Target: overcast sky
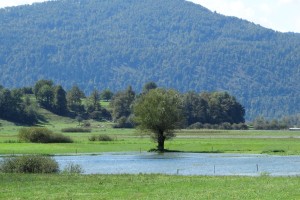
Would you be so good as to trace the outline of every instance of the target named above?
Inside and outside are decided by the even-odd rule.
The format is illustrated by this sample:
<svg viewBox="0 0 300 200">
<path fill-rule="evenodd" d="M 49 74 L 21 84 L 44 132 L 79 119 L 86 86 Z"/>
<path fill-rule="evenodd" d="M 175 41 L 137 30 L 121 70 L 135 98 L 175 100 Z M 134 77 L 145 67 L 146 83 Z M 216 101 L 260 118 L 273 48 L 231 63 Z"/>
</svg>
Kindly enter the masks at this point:
<svg viewBox="0 0 300 200">
<path fill-rule="evenodd" d="M 287 32 L 296 32 L 300 33 L 300 0 L 188 0 L 200 4 L 209 9 L 228 16 L 234 16 L 245 19 L 268 28 L 271 28 L 278 31 Z M 0 0 L 0 7 L 14 6 L 19 5 L 26 4 L 30 4 L 34 2 L 42 2 L 46 0 Z"/>
</svg>

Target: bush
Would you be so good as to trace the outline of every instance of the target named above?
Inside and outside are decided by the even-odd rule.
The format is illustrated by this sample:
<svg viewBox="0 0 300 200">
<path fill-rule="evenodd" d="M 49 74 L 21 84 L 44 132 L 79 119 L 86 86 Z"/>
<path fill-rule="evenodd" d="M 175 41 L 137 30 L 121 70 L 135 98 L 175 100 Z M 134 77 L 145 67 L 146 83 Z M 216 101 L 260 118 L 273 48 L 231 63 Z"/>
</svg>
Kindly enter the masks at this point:
<svg viewBox="0 0 300 200">
<path fill-rule="evenodd" d="M 91 129 L 83 128 L 65 128 L 60 131 L 64 132 L 68 132 L 79 133 L 91 132 Z"/>
<path fill-rule="evenodd" d="M 54 133 L 50 130 L 46 128 L 32 127 L 30 128 L 24 128 L 20 129 L 18 137 L 19 137 L 20 141 L 30 142 L 35 143 L 71 143 L 73 142 L 71 138 L 63 135 L 61 134 L 56 134 Z"/>
<path fill-rule="evenodd" d="M 23 156 L 8 158 L 4 158 L 2 162 L 0 164 L 0 171 L 4 173 L 56 173 L 60 170 L 58 164 L 53 158 L 44 156 L 35 155 L 31 155 L 29 156 Z"/>
<path fill-rule="evenodd" d="M 89 114 L 89 118 L 92 119 L 99 121 L 111 120 L 112 118 L 111 114 L 110 113 L 107 109 L 103 108 L 102 107 L 101 111 L 95 111 Z"/>
<path fill-rule="evenodd" d="M 72 163 L 68 163 L 65 167 L 62 172 L 64 174 L 79 174 L 84 173 L 84 171 L 80 165 Z"/>
<path fill-rule="evenodd" d="M 237 124 L 233 124 L 233 126 L 232 126 L 234 130 L 247 130 L 250 128 L 244 123 L 241 123 Z"/>
<path fill-rule="evenodd" d="M 197 122 L 193 124 L 192 124 L 187 128 L 189 129 L 202 129 L 204 127 L 202 123 L 198 122 Z"/>
<path fill-rule="evenodd" d="M 226 122 L 223 123 L 218 126 L 218 129 L 227 130 L 232 130 L 232 125 L 230 123 Z"/>
<path fill-rule="evenodd" d="M 249 129 L 247 125 L 244 123 L 235 124 L 231 124 L 227 122 L 220 124 L 202 124 L 198 122 L 189 126 L 188 129 L 208 129 L 225 130 L 247 130 Z"/>
<path fill-rule="evenodd" d="M 73 141 L 70 137 L 66 136 L 65 136 L 62 134 L 53 134 L 50 139 L 48 143 L 73 143 Z"/>
<path fill-rule="evenodd" d="M 130 117 L 126 118 L 127 117 L 123 116 L 117 120 L 117 123 L 112 127 L 115 128 L 132 128 L 134 127 L 134 123 L 133 123 L 131 118 Z"/>
<path fill-rule="evenodd" d="M 91 125 L 92 124 L 88 121 L 84 121 L 82 126 L 85 127 L 90 127 Z"/>
<path fill-rule="evenodd" d="M 109 137 L 111 136 L 105 135 L 94 135 L 90 137 L 89 136 L 89 141 L 113 141 L 113 138 Z"/>
</svg>

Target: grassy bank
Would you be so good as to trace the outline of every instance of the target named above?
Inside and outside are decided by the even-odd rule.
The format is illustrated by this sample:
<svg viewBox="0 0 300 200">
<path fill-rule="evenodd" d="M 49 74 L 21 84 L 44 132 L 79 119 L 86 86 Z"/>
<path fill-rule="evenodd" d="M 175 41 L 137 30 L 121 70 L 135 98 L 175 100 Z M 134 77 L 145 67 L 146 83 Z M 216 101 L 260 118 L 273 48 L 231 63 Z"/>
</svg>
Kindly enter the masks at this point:
<svg viewBox="0 0 300 200">
<path fill-rule="evenodd" d="M 48 175 L 0 174 L 0 199 L 223 199 L 300 199 L 300 194 L 299 185 L 300 181 L 300 177 L 269 177 L 265 176 L 259 177 L 201 177 L 154 175 Z"/>
</svg>

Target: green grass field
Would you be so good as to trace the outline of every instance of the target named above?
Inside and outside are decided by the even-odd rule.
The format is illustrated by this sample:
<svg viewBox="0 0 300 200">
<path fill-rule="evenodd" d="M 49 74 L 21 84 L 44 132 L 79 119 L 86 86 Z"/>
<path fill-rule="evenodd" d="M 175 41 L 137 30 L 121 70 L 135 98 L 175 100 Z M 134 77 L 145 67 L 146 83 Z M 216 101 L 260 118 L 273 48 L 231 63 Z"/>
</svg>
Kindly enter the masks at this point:
<svg viewBox="0 0 300 200">
<path fill-rule="evenodd" d="M 145 175 L 75 175 L 57 174 L 53 175 L 33 174 L 0 174 L 0 199 L 152 199 L 271 199 L 300 199 L 300 177 L 271 177 L 267 176 L 255 177 L 223 177 L 189 176 Z M 18 130 L 23 127 L 0 119 L 0 154 L 69 154 L 133 151 L 147 151 L 156 146 L 147 135 L 141 136 L 135 129 L 113 129 L 111 123 L 91 121 L 91 133 L 62 133 L 73 138 L 74 143 L 64 144 L 44 144 L 22 143 L 18 142 Z M 234 153 L 259 153 L 290 155 L 300 155 L 300 132 L 280 131 L 252 131 L 194 130 L 178 130 L 174 139 L 166 142 L 165 147 L 170 150 L 189 152 L 211 152 Z M 38 125 L 49 128 L 56 133 L 60 133 L 63 128 L 78 127 L 78 122 L 74 119 L 56 116 L 42 109 L 43 115 L 47 121 Z M 115 139 L 110 142 L 89 142 L 88 137 L 98 134 L 105 134 Z"/>
<path fill-rule="evenodd" d="M 67 144 L 43 144 L 21 143 L 18 140 L 18 134 L 19 130 L 23 126 L 18 126 L 10 122 L 0 120 L 0 154 L 62 154 L 85 153 L 117 152 L 122 151 L 147 151 L 157 146 L 147 135 L 142 135 L 134 129 L 116 129 L 112 128 L 112 123 L 108 122 L 99 122 L 90 120 L 90 125 L 91 133 L 62 133 L 61 129 L 68 128 L 75 128 L 80 126 L 76 119 L 58 116 L 44 109 L 39 109 L 39 113 L 45 118 L 45 122 L 39 124 L 38 126 L 46 127 L 56 133 L 61 133 L 71 137 L 75 143 Z M 210 152 L 233 153 L 266 153 L 270 154 L 277 153 L 285 155 L 300 155 L 300 132 L 286 131 L 261 131 L 249 130 L 245 131 L 207 130 L 180 130 L 176 131 L 177 137 L 165 143 L 165 149 L 174 150 L 188 152 Z M 114 139 L 114 141 L 108 142 L 91 142 L 87 139 L 93 135 L 98 135 L 103 134 L 108 135 Z M 108 106 L 108 102 L 101 102 L 103 106 Z"/>
<path fill-rule="evenodd" d="M 282 200 L 286 199 L 291 200 L 300 198 L 300 191 L 299 187 L 300 177 L 270 177 L 266 176 L 258 177 L 217 177 L 183 176 L 151 175 L 45 175 L 7 174 L 0 174 L 0 199 L 119 199 L 179 199 L 248 199 L 278 199 Z"/>
<path fill-rule="evenodd" d="M 23 127 L 6 121 L 0 121 L 1 125 L 0 130 L 0 154 L 63 154 L 86 153 L 116 152 L 123 151 L 146 151 L 157 146 L 148 136 L 142 135 L 134 129 L 113 129 L 111 123 L 103 122 L 90 121 L 92 130 L 91 133 L 62 133 L 71 137 L 75 143 L 67 144 L 42 144 L 22 143 L 18 142 L 18 130 Z M 166 142 L 165 147 L 170 150 L 174 150 L 188 152 L 209 152 L 232 153 L 252 153 L 256 154 L 265 153 L 271 154 L 296 155 L 300 155 L 300 132 L 282 131 L 254 131 L 256 130 L 240 131 L 212 130 L 178 130 L 176 133 L 177 137 L 171 140 Z M 63 128 L 78 127 L 78 122 L 74 119 L 56 116 L 46 111 L 42 114 L 46 116 L 47 122 L 39 125 L 48 128 L 59 134 Z M 115 141 L 107 142 L 91 142 L 87 139 L 93 135 L 98 135 L 103 134 L 109 135 Z"/>
</svg>

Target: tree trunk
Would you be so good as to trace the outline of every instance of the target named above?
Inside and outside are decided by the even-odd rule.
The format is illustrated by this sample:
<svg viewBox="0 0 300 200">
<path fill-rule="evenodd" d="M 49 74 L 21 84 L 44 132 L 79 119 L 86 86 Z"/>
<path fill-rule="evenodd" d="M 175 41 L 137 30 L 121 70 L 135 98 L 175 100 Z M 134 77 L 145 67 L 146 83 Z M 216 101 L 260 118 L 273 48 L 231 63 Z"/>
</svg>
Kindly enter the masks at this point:
<svg viewBox="0 0 300 200">
<path fill-rule="evenodd" d="M 164 152 L 164 144 L 165 138 L 163 134 L 163 131 L 159 131 L 157 139 L 158 145 L 157 147 L 159 152 Z"/>
</svg>

